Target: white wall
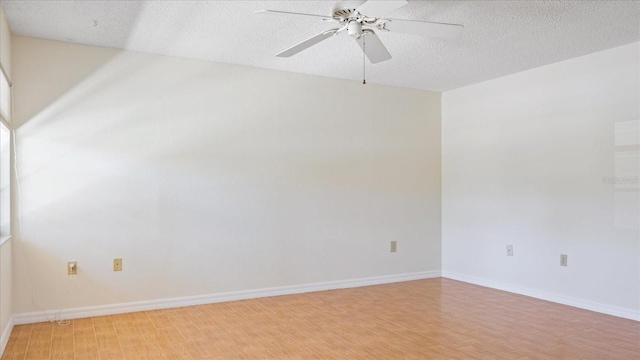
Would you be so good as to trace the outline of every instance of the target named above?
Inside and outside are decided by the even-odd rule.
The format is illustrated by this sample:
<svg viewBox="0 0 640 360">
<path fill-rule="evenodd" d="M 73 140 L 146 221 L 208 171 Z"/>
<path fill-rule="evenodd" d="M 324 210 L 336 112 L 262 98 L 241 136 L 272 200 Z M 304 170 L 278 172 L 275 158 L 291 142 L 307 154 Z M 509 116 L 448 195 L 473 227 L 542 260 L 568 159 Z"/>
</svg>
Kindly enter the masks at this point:
<svg viewBox="0 0 640 360">
<path fill-rule="evenodd" d="M 18 161 L 22 193 L 23 237 L 12 244 L 23 251 L 28 261 L 16 263 L 15 311 L 20 313 L 42 309 L 68 308 L 357 278 L 441 270 L 440 197 L 440 94 L 243 67 L 14 37 L 13 48 Z M 66 276 L 66 261 L 77 260 L 79 275 Z M 123 257 L 124 272 L 111 272 L 112 258 Z M 398 240 L 398 253 L 389 253 L 389 241 Z M 34 283 L 35 297 L 28 279 L 27 269 Z"/>
<path fill-rule="evenodd" d="M 633 318 L 640 319 L 640 240 L 638 228 L 638 172 L 640 101 L 639 44 L 636 43 L 447 92 L 442 96 L 443 275 L 515 291 Z M 603 182 L 603 178 L 635 177 L 635 184 L 615 184 Z M 506 257 L 506 244 L 514 244 L 514 257 Z M 560 254 L 568 254 L 568 267 L 560 267 Z"/>
<path fill-rule="evenodd" d="M 0 8 L 0 62 L 4 68 L 7 73 L 11 76 L 11 35 L 10 28 L 5 16 L 4 11 Z"/>
<path fill-rule="evenodd" d="M 12 314 L 12 299 L 13 295 L 12 288 L 12 254 L 11 239 L 4 242 L 0 241 L 0 355 L 1 355 L 11 330 L 10 321 Z M 11 33 L 3 11 L 0 7 L 0 61 L 8 76 L 12 77 L 11 68 Z M 0 190 L 0 197 L 3 201 L 9 199 L 4 194 L 5 190 Z M 0 207 L 4 213 L 7 208 L 3 203 Z M 6 216 L 0 214 L 0 219 L 4 220 Z M 1 160 L 5 161 L 8 159 L 4 158 Z"/>
</svg>

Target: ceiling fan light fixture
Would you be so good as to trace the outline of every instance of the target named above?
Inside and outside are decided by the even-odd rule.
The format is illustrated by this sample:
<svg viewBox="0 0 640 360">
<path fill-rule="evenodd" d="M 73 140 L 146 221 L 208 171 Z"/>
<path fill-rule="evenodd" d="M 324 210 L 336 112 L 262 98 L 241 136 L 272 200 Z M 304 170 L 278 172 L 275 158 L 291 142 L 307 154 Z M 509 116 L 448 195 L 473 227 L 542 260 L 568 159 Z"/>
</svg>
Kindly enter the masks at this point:
<svg viewBox="0 0 640 360">
<path fill-rule="evenodd" d="M 363 36 L 363 33 L 362 24 L 357 21 L 350 21 L 347 28 L 348 35 L 353 37 L 357 39 L 359 39 L 362 34 Z"/>
</svg>

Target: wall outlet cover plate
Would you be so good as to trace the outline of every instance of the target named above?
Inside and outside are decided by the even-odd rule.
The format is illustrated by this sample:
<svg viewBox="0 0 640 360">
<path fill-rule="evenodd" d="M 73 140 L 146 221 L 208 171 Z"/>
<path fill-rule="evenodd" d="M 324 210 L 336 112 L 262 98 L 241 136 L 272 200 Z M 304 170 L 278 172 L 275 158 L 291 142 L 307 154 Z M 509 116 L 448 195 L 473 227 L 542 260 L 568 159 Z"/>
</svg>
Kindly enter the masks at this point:
<svg viewBox="0 0 640 360">
<path fill-rule="evenodd" d="M 67 265 L 68 275 L 77 275 L 77 261 L 69 261 Z"/>
<path fill-rule="evenodd" d="M 122 258 L 115 258 L 113 262 L 113 271 L 122 271 Z"/>
</svg>

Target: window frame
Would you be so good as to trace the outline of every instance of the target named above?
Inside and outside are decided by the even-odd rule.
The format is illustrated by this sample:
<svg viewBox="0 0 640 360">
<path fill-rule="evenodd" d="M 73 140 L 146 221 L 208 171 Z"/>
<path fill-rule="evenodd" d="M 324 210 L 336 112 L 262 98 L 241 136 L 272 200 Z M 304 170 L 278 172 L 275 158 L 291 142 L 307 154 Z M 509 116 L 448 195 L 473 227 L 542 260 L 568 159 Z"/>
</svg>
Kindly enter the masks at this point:
<svg viewBox="0 0 640 360">
<path fill-rule="evenodd" d="M 0 105 L 3 109 L 0 109 L 0 246 L 11 238 L 11 173 L 12 135 L 11 116 L 12 118 L 12 84 L 11 80 L 6 73 L 1 63 L 0 64 Z"/>
</svg>

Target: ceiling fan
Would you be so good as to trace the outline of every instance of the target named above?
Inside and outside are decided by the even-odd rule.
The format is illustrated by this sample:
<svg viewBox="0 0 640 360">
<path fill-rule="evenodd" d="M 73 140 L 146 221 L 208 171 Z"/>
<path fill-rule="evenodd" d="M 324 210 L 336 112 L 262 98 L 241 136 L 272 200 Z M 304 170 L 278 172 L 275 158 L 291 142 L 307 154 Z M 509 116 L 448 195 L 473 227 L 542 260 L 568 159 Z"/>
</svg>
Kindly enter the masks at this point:
<svg viewBox="0 0 640 360">
<path fill-rule="evenodd" d="M 277 15 L 315 17 L 324 21 L 337 23 L 338 27 L 327 30 L 295 45 L 277 54 L 276 57 L 290 57 L 322 41 L 346 31 L 348 35 L 353 37 L 363 50 L 369 60 L 373 63 L 377 63 L 391 59 L 391 55 L 379 38 L 374 30 L 415 34 L 431 37 L 452 38 L 457 37 L 463 30 L 463 25 L 387 18 L 382 16 L 408 4 L 405 0 L 380 1 L 376 0 L 345 0 L 334 3 L 329 16 L 281 11 L 277 10 L 260 10 L 255 13 Z"/>
</svg>

